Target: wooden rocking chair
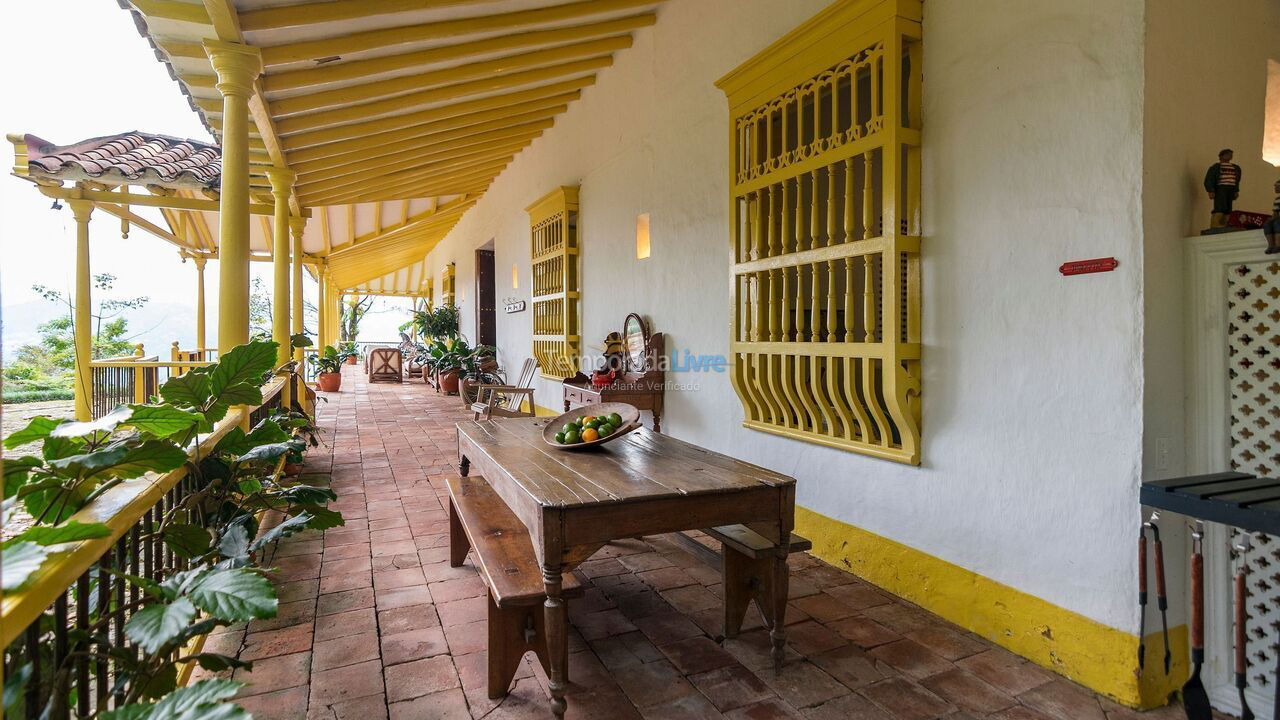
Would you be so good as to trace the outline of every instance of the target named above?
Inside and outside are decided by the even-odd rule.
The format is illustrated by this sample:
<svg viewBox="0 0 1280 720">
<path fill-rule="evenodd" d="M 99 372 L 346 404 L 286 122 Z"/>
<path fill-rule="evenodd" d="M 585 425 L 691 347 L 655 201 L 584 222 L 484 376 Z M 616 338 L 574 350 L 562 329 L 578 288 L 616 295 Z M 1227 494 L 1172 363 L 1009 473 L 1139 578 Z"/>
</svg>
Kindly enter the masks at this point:
<svg viewBox="0 0 1280 720">
<path fill-rule="evenodd" d="M 532 382 L 538 366 L 535 358 L 528 358 L 524 363 L 516 383 L 511 385 L 477 385 L 473 387 L 476 400 L 470 405 L 475 420 L 479 420 L 483 414 L 486 420 L 494 416 L 503 417 L 534 417 Z M 523 411 L 523 403 L 527 397 L 529 405 L 529 411 Z"/>
<path fill-rule="evenodd" d="M 368 382 L 394 382 L 399 383 L 403 382 L 402 354 L 399 348 L 375 348 L 370 350 L 366 359 L 367 374 Z"/>
</svg>

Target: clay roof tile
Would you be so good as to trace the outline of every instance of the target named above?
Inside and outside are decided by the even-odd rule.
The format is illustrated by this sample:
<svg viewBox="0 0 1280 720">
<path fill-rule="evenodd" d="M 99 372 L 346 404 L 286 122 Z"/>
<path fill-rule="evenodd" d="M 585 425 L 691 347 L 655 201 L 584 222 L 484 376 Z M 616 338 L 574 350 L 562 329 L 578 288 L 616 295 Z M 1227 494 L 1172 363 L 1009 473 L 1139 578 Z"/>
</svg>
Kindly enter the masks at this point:
<svg viewBox="0 0 1280 720">
<path fill-rule="evenodd" d="M 175 188 L 217 188 L 220 184 L 221 161 L 219 149 L 211 143 L 136 132 L 88 139 L 71 145 L 57 146 L 34 135 L 26 135 L 29 171 L 32 175 L 72 181 L 90 179 L 106 183 L 122 183 L 156 185 Z"/>
</svg>

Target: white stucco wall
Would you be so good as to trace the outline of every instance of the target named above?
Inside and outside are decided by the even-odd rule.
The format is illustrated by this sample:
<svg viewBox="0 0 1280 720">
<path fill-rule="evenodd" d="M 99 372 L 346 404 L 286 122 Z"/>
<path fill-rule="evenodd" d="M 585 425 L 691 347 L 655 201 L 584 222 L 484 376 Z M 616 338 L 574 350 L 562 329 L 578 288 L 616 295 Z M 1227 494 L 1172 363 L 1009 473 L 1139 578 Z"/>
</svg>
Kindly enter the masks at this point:
<svg viewBox="0 0 1280 720">
<path fill-rule="evenodd" d="M 724 374 L 683 373 L 670 379 L 701 384 L 699 391 L 668 392 L 664 430 L 678 437 L 795 475 L 800 505 L 921 550 L 1113 627 L 1136 631 L 1132 594 L 1142 433 L 1141 161 L 1143 0 L 928 0 L 925 18 L 924 464 L 910 467 L 744 430 L 741 407 Z M 636 40 L 545 136 L 520 155 L 428 259 L 433 269 L 456 260 L 465 332 L 473 333 L 473 249 L 494 239 L 499 297 L 529 298 L 529 231 L 523 207 L 558 184 L 580 184 L 585 339 L 594 345 L 630 311 L 642 312 L 677 352 L 728 353 L 727 108 L 713 81 L 825 6 L 823 0 L 671 0 L 660 8 L 657 26 L 636 33 Z M 497 316 L 501 361 L 514 368 L 530 353 L 530 313 Z M 1117 256 L 1117 272 L 1065 279 L 1056 272 L 1062 261 Z M 652 258 L 634 258 L 634 222 L 640 212 L 652 214 Z M 542 381 L 537 404 L 559 408 L 559 386 Z M 519 266 L 522 287 L 510 290 L 511 264 Z"/>
</svg>

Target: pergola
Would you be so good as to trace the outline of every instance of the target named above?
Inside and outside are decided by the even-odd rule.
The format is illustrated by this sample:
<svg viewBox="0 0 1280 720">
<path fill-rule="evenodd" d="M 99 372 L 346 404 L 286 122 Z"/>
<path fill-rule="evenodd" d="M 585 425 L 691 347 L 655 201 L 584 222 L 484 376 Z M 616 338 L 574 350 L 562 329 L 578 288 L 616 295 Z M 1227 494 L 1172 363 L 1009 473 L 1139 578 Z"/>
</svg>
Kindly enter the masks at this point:
<svg viewBox="0 0 1280 720">
<path fill-rule="evenodd" d="M 431 299 L 432 277 L 424 259 L 520 151 L 541 135 L 631 40 L 631 30 L 654 24 L 656 0 L 597 0 L 563 3 L 540 0 L 343 0 L 286 4 L 267 0 L 120 0 L 218 144 L 133 132 L 58 146 L 32 135 L 9 135 L 15 149 L 14 174 L 33 182 L 41 194 L 68 202 L 77 220 L 76 342 L 77 416 L 90 416 L 86 377 L 90 363 L 88 219 L 97 208 L 174 244 L 197 267 L 197 346 L 205 347 L 203 268 L 209 258 L 219 259 L 219 309 L 216 348 L 223 352 L 248 340 L 249 262 L 273 262 L 273 335 L 287 361 L 290 334 L 302 331 L 302 273 L 305 267 L 319 282 L 319 343 L 328 345 L 337 336 L 341 298 L 348 293 Z M 137 215 L 137 207 L 160 207 L 167 228 Z"/>
</svg>

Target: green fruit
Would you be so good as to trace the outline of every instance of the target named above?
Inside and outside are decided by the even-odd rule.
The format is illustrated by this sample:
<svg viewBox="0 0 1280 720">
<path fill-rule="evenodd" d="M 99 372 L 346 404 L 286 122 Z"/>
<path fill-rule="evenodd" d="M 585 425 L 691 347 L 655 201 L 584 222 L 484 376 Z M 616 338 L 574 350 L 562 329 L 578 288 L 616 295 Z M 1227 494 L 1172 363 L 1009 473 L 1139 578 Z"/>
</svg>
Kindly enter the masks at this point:
<svg viewBox="0 0 1280 720">
<path fill-rule="evenodd" d="M 619 413 L 610 413 L 608 417 L 608 422 L 616 428 L 620 427 L 622 424 L 622 419 Z"/>
<path fill-rule="evenodd" d="M 585 424 L 585 428 L 598 428 L 600 424 L 599 419 L 594 419 L 594 418 Z"/>
<path fill-rule="evenodd" d="M 555 438 L 556 442 L 563 445 L 566 441 L 566 434 L 563 432 L 555 434 Z"/>
<path fill-rule="evenodd" d="M 611 424 L 607 423 L 598 427 L 597 431 L 600 437 L 606 437 L 614 432 L 615 428 Z"/>
<path fill-rule="evenodd" d="M 574 423 L 571 422 L 564 425 L 562 429 L 562 433 L 566 434 L 572 431 L 577 431 L 578 429 Z"/>
<path fill-rule="evenodd" d="M 576 444 L 580 442 L 580 433 L 576 430 L 570 430 L 565 433 L 565 444 Z"/>
</svg>

